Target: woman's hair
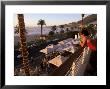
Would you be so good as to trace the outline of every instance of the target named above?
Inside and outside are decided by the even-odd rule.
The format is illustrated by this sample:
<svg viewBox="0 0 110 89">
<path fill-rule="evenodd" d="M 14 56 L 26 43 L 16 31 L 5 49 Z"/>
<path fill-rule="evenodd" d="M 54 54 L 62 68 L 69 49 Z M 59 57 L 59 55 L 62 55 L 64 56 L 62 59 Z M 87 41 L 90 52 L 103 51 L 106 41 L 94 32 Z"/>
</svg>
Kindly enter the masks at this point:
<svg viewBox="0 0 110 89">
<path fill-rule="evenodd" d="M 86 28 L 83 28 L 81 32 L 81 34 L 83 34 L 85 36 L 89 36 L 89 33 Z"/>
</svg>

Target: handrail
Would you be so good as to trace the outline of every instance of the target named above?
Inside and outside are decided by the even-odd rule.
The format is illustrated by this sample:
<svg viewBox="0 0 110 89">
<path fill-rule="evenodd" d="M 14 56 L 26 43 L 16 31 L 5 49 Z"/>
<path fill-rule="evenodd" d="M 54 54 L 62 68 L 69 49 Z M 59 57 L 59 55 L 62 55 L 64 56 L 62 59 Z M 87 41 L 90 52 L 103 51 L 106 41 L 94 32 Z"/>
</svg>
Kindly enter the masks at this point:
<svg viewBox="0 0 110 89">
<path fill-rule="evenodd" d="M 71 55 L 69 59 L 64 62 L 61 66 L 56 69 L 51 73 L 50 72 L 49 76 L 65 76 L 68 71 L 71 67 L 73 63 L 79 56 L 83 51 L 84 48 L 80 47 L 75 51 L 75 53 Z"/>
</svg>

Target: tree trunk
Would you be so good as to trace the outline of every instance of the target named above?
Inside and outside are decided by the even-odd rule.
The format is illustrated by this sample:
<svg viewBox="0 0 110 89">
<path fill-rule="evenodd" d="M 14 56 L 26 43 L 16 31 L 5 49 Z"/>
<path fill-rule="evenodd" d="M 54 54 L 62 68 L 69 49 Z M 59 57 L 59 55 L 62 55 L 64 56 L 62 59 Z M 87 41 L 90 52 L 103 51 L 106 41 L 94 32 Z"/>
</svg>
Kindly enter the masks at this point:
<svg viewBox="0 0 110 89">
<path fill-rule="evenodd" d="M 43 25 L 41 25 L 41 38 L 42 36 L 42 29 Z"/>
<path fill-rule="evenodd" d="M 23 59 L 22 58 L 23 64 L 23 68 L 25 71 L 25 73 L 28 77 L 30 75 L 29 70 L 29 66 L 28 53 L 26 43 L 25 29 L 24 16 L 23 14 L 18 14 L 18 22 L 19 26 L 20 40 L 20 46 L 22 47 L 20 47 Z"/>
</svg>

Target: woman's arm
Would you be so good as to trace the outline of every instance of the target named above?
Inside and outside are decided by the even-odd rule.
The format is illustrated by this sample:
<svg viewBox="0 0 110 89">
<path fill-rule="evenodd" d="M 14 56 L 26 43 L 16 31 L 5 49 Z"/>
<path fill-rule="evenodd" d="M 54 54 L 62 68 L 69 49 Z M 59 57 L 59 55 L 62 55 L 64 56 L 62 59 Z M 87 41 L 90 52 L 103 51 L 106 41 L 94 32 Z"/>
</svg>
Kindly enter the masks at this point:
<svg viewBox="0 0 110 89">
<path fill-rule="evenodd" d="M 84 46 L 86 43 L 86 39 L 87 41 L 86 37 L 82 36 L 81 35 L 81 39 L 80 43 L 81 47 L 85 47 Z"/>
</svg>

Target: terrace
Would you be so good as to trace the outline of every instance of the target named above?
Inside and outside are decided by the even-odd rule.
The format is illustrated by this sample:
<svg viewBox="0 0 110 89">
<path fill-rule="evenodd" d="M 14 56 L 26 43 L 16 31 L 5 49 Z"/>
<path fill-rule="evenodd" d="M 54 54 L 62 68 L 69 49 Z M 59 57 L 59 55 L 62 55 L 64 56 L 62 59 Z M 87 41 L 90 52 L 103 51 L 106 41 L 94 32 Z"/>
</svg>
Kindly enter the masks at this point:
<svg viewBox="0 0 110 89">
<path fill-rule="evenodd" d="M 71 56 L 62 64 L 51 73 L 50 72 L 49 76 L 71 76 L 69 75 L 74 76 L 83 76 L 84 74 L 89 61 L 90 53 L 91 53 L 89 49 L 90 48 L 83 48 L 79 47 L 78 50 L 75 51 L 73 55 L 72 53 Z"/>
<path fill-rule="evenodd" d="M 79 46 L 79 38 L 80 40 L 79 34 L 78 32 L 74 32 L 74 34 L 72 31 L 68 32 L 67 30 L 66 34 L 63 30 L 64 26 L 62 26 L 61 29 L 64 32 L 60 32 L 60 34 L 49 34 L 49 38 L 46 40 L 40 39 L 39 42 L 36 42 L 30 46 L 28 46 L 28 48 L 30 54 L 32 54 L 28 56 L 30 56 L 29 59 L 33 59 L 28 61 L 28 57 L 27 59 L 24 58 L 23 63 L 24 63 L 23 65 L 25 70 L 23 70 L 21 67 L 19 70 L 18 76 L 20 73 L 21 77 L 23 74 L 24 76 L 26 72 L 27 73 L 26 69 L 27 71 L 28 69 L 28 74 L 25 75 L 29 75 L 34 76 L 38 75 L 45 76 L 43 75 L 56 76 L 68 76 L 72 75 L 73 76 L 84 75 L 84 74 L 86 70 L 87 65 L 89 64 L 89 60 L 91 52 L 90 51 L 88 47 L 83 48 Z M 31 67 L 27 68 L 27 65 L 24 64 L 26 64 L 25 62 L 26 60 L 29 65 Z M 66 52 L 70 52 L 69 57 L 68 55 L 64 55 L 65 53 Z M 32 58 L 35 57 L 36 61 L 32 61 L 35 63 L 30 62 L 34 59 Z M 41 38 L 42 36 L 42 27 L 41 29 Z M 21 38 L 23 38 L 22 35 L 24 36 L 21 32 Z M 26 52 L 25 53 L 22 49 L 21 51 L 23 51 L 24 53 L 25 54 L 29 52 Z M 39 61 L 39 63 L 37 59 L 41 60 Z M 32 48 L 32 51 L 29 50 Z M 26 43 L 26 39 L 24 42 Z M 38 57 L 38 53 L 40 54 Z M 26 56 L 26 57 L 29 55 L 27 54 Z M 24 18 L 23 17 L 21 14 L 22 18 Z M 22 44 L 25 46 L 27 45 Z M 19 17 L 20 18 L 21 20 L 21 17 Z M 50 58 L 47 57 L 49 56 Z M 77 33 L 78 35 L 76 35 Z M 58 39 L 57 37 L 58 35 Z M 78 40 L 77 37 L 78 36 Z M 48 71 L 49 69 L 49 73 Z M 76 39 L 73 39 L 74 38 Z M 38 44 L 35 44 L 36 43 Z M 50 44 L 52 45 L 49 45 Z"/>
<path fill-rule="evenodd" d="M 58 49 L 55 53 L 55 51 L 53 52 L 49 52 L 47 55 L 47 51 L 45 55 L 46 55 L 45 58 L 46 56 L 45 60 L 43 57 L 42 63 L 43 61 L 45 66 L 43 67 L 45 68 L 40 67 L 44 65 L 40 62 L 39 61 L 39 66 L 34 67 L 36 68 L 31 68 L 30 71 L 31 76 L 37 76 L 35 75 L 46 76 L 44 75 L 49 76 L 80 76 L 78 75 L 83 76 L 84 74 L 89 61 L 90 53 L 91 53 L 89 49 L 90 48 L 84 47 L 86 48 L 83 48 L 76 44 L 72 45 L 74 46 L 74 50 L 75 50 L 73 54 L 71 51 L 67 50 L 63 50 L 63 52 L 58 52 Z M 72 42 L 72 39 L 67 39 L 69 40 L 60 41 L 59 44 L 62 44 L 64 42 L 65 44 L 69 42 L 69 43 Z M 22 75 L 23 77 L 24 73 L 22 69 L 21 68 L 18 74 Z M 48 45 L 50 46 L 46 46 L 53 49 L 54 46 L 55 48 L 57 47 L 54 45 L 55 46 L 50 45 L 52 46 Z M 34 62 L 36 65 L 35 61 Z"/>
</svg>

